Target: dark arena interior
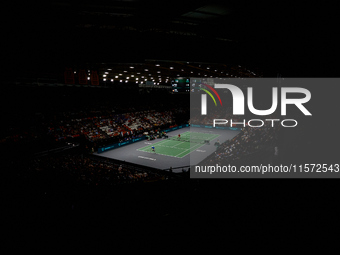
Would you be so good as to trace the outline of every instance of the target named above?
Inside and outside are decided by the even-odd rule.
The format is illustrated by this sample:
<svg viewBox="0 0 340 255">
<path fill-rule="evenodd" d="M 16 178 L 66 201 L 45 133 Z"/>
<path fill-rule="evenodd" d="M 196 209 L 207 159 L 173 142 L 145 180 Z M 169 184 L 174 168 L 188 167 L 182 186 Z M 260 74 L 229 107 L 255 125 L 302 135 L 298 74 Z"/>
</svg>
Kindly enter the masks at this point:
<svg viewBox="0 0 340 255">
<path fill-rule="evenodd" d="M 274 146 L 280 145 L 280 161 L 304 162 L 313 158 L 328 158 L 319 151 L 334 142 L 335 127 L 308 123 L 312 128 L 307 131 L 302 128 L 262 130 L 215 131 L 190 127 L 190 87 L 173 87 L 174 83 L 184 82 L 191 77 L 209 78 L 222 77 L 244 78 L 267 77 L 282 79 L 286 77 L 338 77 L 339 71 L 337 62 L 338 42 L 334 35 L 335 15 L 331 6 L 312 6 L 288 1 L 266 4 L 255 1 L 182 1 L 154 2 L 146 0 L 96 1 L 71 1 L 55 0 L 42 3 L 11 3 L 6 7 L 2 64 L 1 87 L 1 113 L 2 121 L 0 139 L 2 180 L 5 229 L 11 241 L 29 242 L 28 238 L 36 235 L 51 241 L 86 236 L 91 239 L 107 232 L 127 237 L 133 243 L 134 239 L 156 235 L 169 235 L 172 243 L 179 237 L 206 234 L 213 235 L 220 231 L 254 234 L 268 226 L 285 230 L 289 228 L 300 230 L 310 225 L 318 226 L 323 224 L 322 218 L 311 217 L 310 212 L 322 207 L 329 212 L 327 219 L 334 219 L 339 212 L 333 200 L 339 189 L 336 180 L 313 180 L 189 179 L 190 154 L 200 162 L 218 156 L 221 162 L 234 163 L 271 162 Z M 207 136 L 205 143 L 189 146 L 187 141 L 173 145 L 169 141 L 186 132 L 203 133 Z M 232 154 L 228 150 L 237 141 L 244 141 L 250 136 L 252 140 Z M 330 113 L 321 113 L 315 108 L 316 116 L 325 121 L 335 117 Z M 337 100 L 335 95 L 331 95 L 329 100 Z"/>
</svg>

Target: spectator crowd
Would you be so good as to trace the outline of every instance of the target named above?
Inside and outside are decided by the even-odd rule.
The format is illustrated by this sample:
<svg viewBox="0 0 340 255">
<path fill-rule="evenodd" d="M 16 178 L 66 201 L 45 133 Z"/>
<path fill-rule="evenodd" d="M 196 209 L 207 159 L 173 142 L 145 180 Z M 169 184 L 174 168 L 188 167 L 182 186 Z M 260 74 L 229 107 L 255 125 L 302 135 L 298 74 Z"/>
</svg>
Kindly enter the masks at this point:
<svg viewBox="0 0 340 255">
<path fill-rule="evenodd" d="M 160 173 L 154 173 L 146 170 L 141 167 L 137 167 L 126 164 L 122 164 L 105 159 L 100 159 L 79 154 L 70 154 L 68 155 L 50 157 L 45 157 L 33 159 L 29 166 L 31 172 L 50 171 L 54 169 L 58 172 L 68 175 L 75 182 L 92 186 L 102 185 L 106 185 L 110 186 L 115 185 L 149 181 L 157 181 L 165 177 L 158 174 Z"/>
<path fill-rule="evenodd" d="M 227 140 L 227 141 L 219 145 L 215 153 L 213 154 L 205 161 L 206 163 L 223 164 L 237 163 L 243 160 L 244 161 L 249 159 L 251 155 L 258 153 L 269 148 L 273 148 L 277 145 L 278 139 L 278 132 L 280 126 L 272 127 L 270 123 L 268 123 L 263 126 L 256 128 L 247 127 L 243 128 L 241 132 L 231 140 Z"/>
</svg>

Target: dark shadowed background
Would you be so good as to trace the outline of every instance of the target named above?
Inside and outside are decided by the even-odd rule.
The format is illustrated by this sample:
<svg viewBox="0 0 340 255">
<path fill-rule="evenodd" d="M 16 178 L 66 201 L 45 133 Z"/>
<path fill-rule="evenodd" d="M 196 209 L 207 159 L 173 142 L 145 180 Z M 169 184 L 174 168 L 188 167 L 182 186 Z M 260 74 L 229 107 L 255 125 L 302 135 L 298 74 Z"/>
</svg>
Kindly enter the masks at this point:
<svg viewBox="0 0 340 255">
<path fill-rule="evenodd" d="M 160 1 L 137 0 L 125 1 L 72 1 L 54 0 L 41 3 L 21 2 L 13 1 L 4 5 L 2 19 L 2 64 L 1 87 L 2 110 L 6 111 L 8 116 L 21 110 L 16 105 L 17 95 L 15 89 L 6 87 L 14 80 L 21 77 L 48 77 L 64 71 L 68 66 L 96 65 L 100 63 L 139 63 L 147 59 L 217 63 L 245 66 L 261 70 L 264 77 L 339 77 L 338 16 L 336 7 L 323 1 L 315 4 L 304 1 L 284 1 L 267 3 L 260 1 Z M 23 239 L 34 232 L 43 233 L 61 231 L 69 233 L 70 238 L 75 238 L 71 233 L 82 231 L 90 236 L 103 230 L 114 232 L 129 236 L 150 234 L 193 235 L 204 233 L 215 234 L 214 229 L 233 232 L 242 229 L 251 234 L 257 234 L 267 224 L 271 234 L 272 227 L 284 230 L 301 230 L 311 225 L 316 227 L 323 226 L 325 218 L 338 221 L 337 196 L 339 189 L 337 180 L 187 180 L 177 183 L 170 182 L 163 186 L 157 184 L 132 189 L 126 188 L 118 192 L 115 200 L 91 198 L 91 202 L 82 201 L 84 206 L 77 214 L 50 205 L 59 198 L 34 197 L 34 191 L 16 189 L 11 182 L 7 182 L 6 201 L 11 206 L 7 207 L 10 216 L 15 218 L 10 229 L 14 229 L 13 240 Z M 338 88 L 326 93 L 320 83 L 318 97 L 328 103 L 323 105 L 312 96 L 310 108 L 317 121 L 311 128 L 299 132 L 292 130 L 285 131 L 282 139 L 286 152 L 295 157 L 290 142 L 299 140 L 301 159 L 312 162 L 314 158 L 309 153 L 311 144 L 320 150 L 312 153 L 325 160 L 335 159 L 334 155 L 338 154 Z M 33 105 L 31 98 L 25 98 L 25 93 L 19 91 L 20 105 Z M 316 210 L 320 213 L 327 211 L 327 217 L 315 217 Z M 133 203 L 126 202 L 133 197 Z M 323 154 L 325 150 L 332 154 Z"/>
</svg>

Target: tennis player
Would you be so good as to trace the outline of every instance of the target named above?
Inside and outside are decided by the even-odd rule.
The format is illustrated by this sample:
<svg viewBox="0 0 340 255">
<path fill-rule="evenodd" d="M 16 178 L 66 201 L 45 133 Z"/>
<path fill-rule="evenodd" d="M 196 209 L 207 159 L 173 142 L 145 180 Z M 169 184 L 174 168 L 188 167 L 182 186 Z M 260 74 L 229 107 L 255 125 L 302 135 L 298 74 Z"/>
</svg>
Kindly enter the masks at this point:
<svg viewBox="0 0 340 255">
<path fill-rule="evenodd" d="M 154 153 L 155 151 L 155 147 L 153 145 L 151 148 Z"/>
<path fill-rule="evenodd" d="M 180 136 L 182 135 L 178 134 L 178 140 L 180 140 Z"/>
</svg>

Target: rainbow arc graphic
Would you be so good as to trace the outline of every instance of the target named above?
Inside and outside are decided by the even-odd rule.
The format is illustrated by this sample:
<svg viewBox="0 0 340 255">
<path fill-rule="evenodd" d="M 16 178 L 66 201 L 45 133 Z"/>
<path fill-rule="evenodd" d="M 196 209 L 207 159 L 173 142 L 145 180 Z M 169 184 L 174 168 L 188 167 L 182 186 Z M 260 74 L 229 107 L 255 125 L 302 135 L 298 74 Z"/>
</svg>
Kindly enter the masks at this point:
<svg viewBox="0 0 340 255">
<path fill-rule="evenodd" d="M 222 107 L 222 102 L 220 97 L 219 95 L 213 87 L 207 84 L 203 83 L 201 84 L 203 85 L 212 91 L 217 97 Z M 206 89 L 202 88 L 198 88 L 206 92 L 213 100 L 215 104 L 216 107 L 217 105 L 217 104 L 215 99 L 211 92 Z"/>
</svg>

